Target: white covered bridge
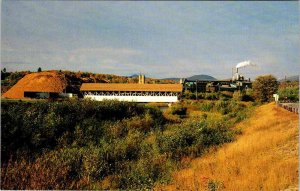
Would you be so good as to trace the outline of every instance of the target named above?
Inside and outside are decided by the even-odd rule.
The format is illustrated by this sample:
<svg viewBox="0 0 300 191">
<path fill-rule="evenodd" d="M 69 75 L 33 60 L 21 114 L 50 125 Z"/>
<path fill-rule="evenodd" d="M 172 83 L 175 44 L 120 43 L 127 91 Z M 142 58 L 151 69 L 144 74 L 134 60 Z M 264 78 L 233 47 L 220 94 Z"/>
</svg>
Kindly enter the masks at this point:
<svg viewBox="0 0 300 191">
<path fill-rule="evenodd" d="M 116 99 L 120 101 L 146 102 L 177 102 L 182 92 L 183 88 L 182 84 L 130 84 L 108 83 L 83 83 L 80 90 L 85 98 L 89 98 L 95 100 L 101 101 L 105 99 Z"/>
</svg>

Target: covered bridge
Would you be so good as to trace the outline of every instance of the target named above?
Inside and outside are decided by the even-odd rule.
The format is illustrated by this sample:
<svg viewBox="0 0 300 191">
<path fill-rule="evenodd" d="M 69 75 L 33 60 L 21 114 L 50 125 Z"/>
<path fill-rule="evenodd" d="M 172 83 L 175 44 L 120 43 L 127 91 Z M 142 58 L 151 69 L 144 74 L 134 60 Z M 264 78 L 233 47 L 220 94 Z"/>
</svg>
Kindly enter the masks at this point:
<svg viewBox="0 0 300 191">
<path fill-rule="evenodd" d="M 83 83 L 80 90 L 85 98 L 90 98 L 96 100 L 101 101 L 105 99 L 116 99 L 120 101 L 148 102 L 177 102 L 182 92 L 183 88 L 182 84 L 128 84 L 106 83 Z"/>
</svg>

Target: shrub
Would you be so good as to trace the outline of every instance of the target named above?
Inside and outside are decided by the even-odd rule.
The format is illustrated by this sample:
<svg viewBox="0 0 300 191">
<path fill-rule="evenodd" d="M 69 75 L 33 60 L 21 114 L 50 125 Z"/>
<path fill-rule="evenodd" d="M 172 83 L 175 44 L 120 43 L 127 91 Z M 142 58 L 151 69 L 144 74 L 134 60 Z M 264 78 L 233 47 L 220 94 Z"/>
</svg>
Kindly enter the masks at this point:
<svg viewBox="0 0 300 191">
<path fill-rule="evenodd" d="M 205 99 L 210 100 L 218 100 L 219 98 L 219 93 L 217 92 L 214 92 L 210 93 L 205 93 Z"/>
<path fill-rule="evenodd" d="M 72 144 L 72 145 L 81 146 L 94 145 L 98 145 L 101 139 L 104 135 L 103 136 L 104 131 L 103 126 L 102 128 L 101 123 L 94 118 L 87 118 L 80 122 L 76 125 L 74 131 L 73 136 L 70 136 L 71 140 L 68 141 L 73 143 Z M 67 139 L 68 139 L 68 137 L 64 138 Z"/>
<path fill-rule="evenodd" d="M 197 108 L 201 110 L 202 111 L 206 111 L 207 112 L 212 110 L 214 106 L 214 103 L 212 102 L 208 102 L 204 103 L 201 103 L 197 104 Z"/>
<path fill-rule="evenodd" d="M 243 96 L 244 96 L 243 92 L 239 91 L 234 91 L 233 95 L 233 99 L 237 101 L 242 101 L 243 100 Z"/>
<path fill-rule="evenodd" d="M 172 106 L 171 109 L 171 114 L 176 115 L 180 115 L 181 116 L 186 115 L 187 109 L 187 108 L 181 105 L 174 105 L 176 106 Z"/>
<path fill-rule="evenodd" d="M 172 133 L 159 135 L 156 140 L 161 153 L 165 153 L 173 159 L 178 161 L 184 156 L 198 156 L 207 148 L 213 145 L 217 145 L 232 141 L 234 137 L 235 132 L 228 128 L 229 124 L 222 120 L 213 123 L 209 121 L 204 120 L 199 122 L 194 122 L 182 123 L 181 125 L 177 125 L 172 128 Z"/>
<path fill-rule="evenodd" d="M 231 142 L 233 139 L 234 134 L 229 129 L 223 128 L 217 127 L 219 128 L 204 128 L 202 131 L 202 140 L 201 140 L 204 146 L 207 147 L 214 145 L 219 145 L 227 142 Z"/>
<path fill-rule="evenodd" d="M 295 102 L 299 101 L 299 86 L 294 86 L 296 87 L 289 87 L 281 88 L 278 90 L 279 98 L 280 101 L 289 102 Z"/>
<path fill-rule="evenodd" d="M 181 167 L 180 162 L 183 157 L 195 157 L 200 155 L 211 146 L 216 146 L 233 140 L 235 135 L 240 132 L 229 128 L 237 121 L 242 120 L 249 114 L 244 104 L 234 101 L 220 101 L 191 102 L 193 107 L 206 111 L 216 111 L 225 114 L 216 120 L 206 113 L 196 120 L 190 120 L 180 119 L 179 123 L 167 122 L 162 113 L 158 108 L 144 106 L 132 103 L 110 101 L 104 102 L 82 101 L 73 101 L 68 102 L 55 102 L 49 103 L 43 102 L 18 102 L 4 103 L 1 108 L 2 124 L 2 141 L 1 188 L 11 189 L 151 189 L 157 182 L 165 183 L 170 181 L 171 171 Z M 178 104 L 171 108 L 174 112 L 172 116 L 186 115 L 186 106 Z"/>
<path fill-rule="evenodd" d="M 1 184 L 1 188 L 10 189 L 73 189 L 79 189 L 78 185 L 74 184 L 75 182 L 79 180 L 79 172 L 81 169 L 81 164 L 82 154 L 76 149 L 64 149 L 66 150 L 55 151 L 45 155 L 32 162 L 28 160 L 23 159 L 19 161 L 9 161 L 2 168 L 5 173 L 1 172 L 1 176 L 2 180 L 4 180 Z M 83 186 L 82 184 L 79 186 Z"/>
<path fill-rule="evenodd" d="M 121 189 L 151 189 L 156 181 L 160 180 L 165 183 L 170 181 L 170 176 L 165 175 L 169 175 L 172 168 L 172 164 L 170 160 L 164 155 L 158 155 L 150 158 L 142 158 L 137 161 L 133 162 L 127 163 L 120 180 Z"/>
<path fill-rule="evenodd" d="M 221 90 L 220 97 L 229 99 L 233 97 L 233 92 L 229 91 L 222 91 Z"/>
<path fill-rule="evenodd" d="M 278 83 L 276 78 L 274 76 L 270 75 L 265 75 L 267 76 L 261 76 L 257 77 L 253 83 L 252 88 L 253 86 L 253 95 L 256 100 L 260 102 L 265 102 L 272 101 L 273 97 L 273 94 L 277 92 L 278 87 Z"/>
<path fill-rule="evenodd" d="M 216 102 L 215 103 L 214 108 L 215 106 L 216 110 L 219 110 L 223 108 L 227 108 L 230 102 L 228 101 L 220 100 Z"/>
<path fill-rule="evenodd" d="M 208 190 L 211 191 L 216 191 L 224 189 L 225 187 L 223 183 L 219 181 L 213 180 L 209 180 L 207 186 Z"/>
<path fill-rule="evenodd" d="M 194 93 L 187 91 L 185 93 L 184 91 L 183 97 L 186 99 L 190 99 L 195 100 L 196 98 L 196 97 L 195 93 Z"/>
<path fill-rule="evenodd" d="M 14 153 L 18 150 L 32 153 L 33 155 L 38 154 L 44 149 L 53 149 L 61 144 L 61 146 L 75 142 L 74 145 L 80 145 L 97 144 L 103 135 L 104 129 L 101 127 L 105 121 L 116 121 L 135 116 L 144 116 L 135 120 L 142 120 L 142 125 L 137 125 L 147 132 L 153 128 L 162 126 L 165 120 L 161 113 L 158 109 L 143 107 L 133 103 L 110 101 L 101 102 L 91 101 L 68 101 L 66 102 L 54 102 L 50 103 L 44 102 L 6 102 L 2 103 L 1 111 L 2 123 L 2 142 L 1 146 L 2 152 L 2 160 L 6 160 Z"/>
</svg>

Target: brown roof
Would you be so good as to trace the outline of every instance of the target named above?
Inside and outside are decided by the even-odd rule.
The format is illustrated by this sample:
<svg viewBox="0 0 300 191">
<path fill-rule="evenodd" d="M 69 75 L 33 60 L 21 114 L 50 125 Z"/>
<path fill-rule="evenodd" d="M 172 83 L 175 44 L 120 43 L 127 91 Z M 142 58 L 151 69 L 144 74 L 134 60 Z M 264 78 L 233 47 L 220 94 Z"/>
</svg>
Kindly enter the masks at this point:
<svg viewBox="0 0 300 191">
<path fill-rule="evenodd" d="M 111 83 L 83 83 L 80 89 L 80 91 L 152 91 L 177 92 L 181 92 L 183 88 L 182 84 L 131 84 Z"/>
<path fill-rule="evenodd" d="M 57 73 L 57 72 L 52 71 L 50 72 L 44 72 L 34 73 L 28 74 L 25 76 L 20 80 L 11 88 L 5 93 L 4 92 L 3 97 L 9 98 L 18 99 L 24 98 L 24 92 L 44 92 L 55 93 L 59 93 L 63 92 L 66 86 L 66 83 L 63 75 Z"/>
</svg>

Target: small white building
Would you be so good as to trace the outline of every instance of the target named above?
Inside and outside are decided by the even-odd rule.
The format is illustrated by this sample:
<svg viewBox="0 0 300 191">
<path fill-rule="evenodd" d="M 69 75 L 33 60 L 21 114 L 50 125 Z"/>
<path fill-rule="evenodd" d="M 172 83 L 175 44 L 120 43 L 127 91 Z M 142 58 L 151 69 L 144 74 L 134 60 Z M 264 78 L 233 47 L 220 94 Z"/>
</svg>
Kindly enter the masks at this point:
<svg viewBox="0 0 300 191">
<path fill-rule="evenodd" d="M 110 83 L 83 83 L 80 90 L 85 98 L 89 98 L 95 100 L 101 101 L 105 99 L 116 99 L 120 101 L 146 102 L 167 102 L 165 103 L 173 102 L 177 102 L 182 92 L 183 88 L 183 84 L 128 84 Z"/>
</svg>

